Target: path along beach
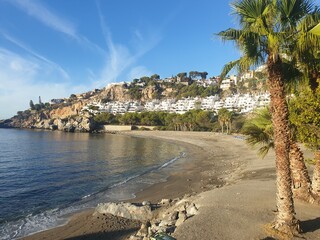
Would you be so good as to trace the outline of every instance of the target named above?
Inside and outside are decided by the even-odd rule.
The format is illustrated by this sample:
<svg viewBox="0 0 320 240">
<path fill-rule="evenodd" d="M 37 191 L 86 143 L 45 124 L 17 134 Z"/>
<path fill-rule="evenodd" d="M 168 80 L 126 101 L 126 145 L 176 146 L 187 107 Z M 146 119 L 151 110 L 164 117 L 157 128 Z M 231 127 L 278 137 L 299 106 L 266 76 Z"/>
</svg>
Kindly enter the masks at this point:
<svg viewBox="0 0 320 240">
<path fill-rule="evenodd" d="M 187 149 L 186 159 L 177 162 L 174 170 L 166 182 L 156 184 L 136 194 L 136 198 L 129 200 L 129 202 L 137 202 L 148 201 L 155 203 L 165 198 L 173 198 L 191 195 L 199 209 L 199 213 L 193 217 L 188 219 L 174 231 L 173 236 L 179 240 L 212 239 L 226 240 L 231 239 L 245 240 L 250 239 L 274 239 L 265 229 L 265 224 L 269 223 L 275 218 L 276 202 L 275 167 L 275 157 L 272 151 L 263 159 L 259 158 L 254 150 L 247 146 L 241 138 L 206 132 L 133 131 L 124 133 L 133 136 L 147 138 L 156 138 L 182 145 Z M 129 220 L 109 215 L 101 217 L 93 216 L 93 210 L 87 210 L 71 217 L 70 221 L 66 225 L 42 232 L 23 238 L 27 240 L 46 239 L 70 239 L 74 240 L 95 239 L 125 239 L 139 229 L 140 223 L 133 220 Z M 301 221 L 303 233 L 303 239 L 320 239 L 320 207 L 295 200 L 297 218 Z"/>
</svg>

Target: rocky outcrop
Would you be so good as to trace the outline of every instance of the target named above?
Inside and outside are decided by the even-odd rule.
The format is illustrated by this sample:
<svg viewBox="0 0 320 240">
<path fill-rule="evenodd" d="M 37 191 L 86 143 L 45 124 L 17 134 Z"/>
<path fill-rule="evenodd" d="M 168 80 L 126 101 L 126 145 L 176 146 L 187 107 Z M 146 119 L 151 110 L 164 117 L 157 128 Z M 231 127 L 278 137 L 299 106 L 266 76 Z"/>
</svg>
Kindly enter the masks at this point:
<svg viewBox="0 0 320 240">
<path fill-rule="evenodd" d="M 130 95 L 128 94 L 128 90 L 122 85 L 111 85 L 103 90 L 99 95 L 98 98 L 101 99 L 105 99 L 109 101 L 126 101 L 130 100 Z"/>
<path fill-rule="evenodd" d="M 17 115 L 10 119 L 6 120 L 2 120 L 0 123 L 0 127 L 5 128 L 25 128 L 38 129 L 55 130 L 59 130 L 69 132 L 91 132 L 95 130 L 96 126 L 93 117 L 90 113 L 83 113 L 79 114 L 81 110 L 86 103 L 82 99 L 69 104 L 69 106 L 65 106 L 58 107 L 54 109 L 43 109 L 39 111 L 31 110 L 27 110 Z"/>
<path fill-rule="evenodd" d="M 67 106 L 60 108 L 54 109 L 50 111 L 50 117 L 53 118 L 60 118 L 62 119 L 67 118 L 71 116 L 77 115 L 79 114 L 81 110 L 86 104 L 85 102 L 80 100 L 81 101 L 76 102 L 73 104 L 69 106 Z"/>
<path fill-rule="evenodd" d="M 124 217 L 124 218 L 137 220 L 144 221 L 151 220 L 153 216 L 153 214 L 149 205 L 139 206 L 129 203 L 104 203 L 98 205 L 95 211 L 98 214 L 107 214 L 105 213 L 111 214 L 115 216 Z"/>
<path fill-rule="evenodd" d="M 163 239 L 168 239 L 175 240 L 171 235 L 176 231 L 174 230 L 190 218 L 198 213 L 198 207 L 193 203 L 194 197 L 186 197 L 182 199 L 178 198 L 173 200 L 169 199 L 164 199 L 155 205 L 148 202 L 143 202 L 142 204 L 120 203 L 111 203 L 99 204 L 93 214 L 97 216 L 100 214 L 106 214 L 106 213 L 130 219 L 135 219 L 142 222 L 140 229 L 136 234 L 132 235 L 129 239 L 136 240 Z"/>
<path fill-rule="evenodd" d="M 145 101 L 152 100 L 157 93 L 157 90 L 155 86 L 149 86 L 143 89 L 142 90 L 142 96 L 141 101 Z"/>
</svg>

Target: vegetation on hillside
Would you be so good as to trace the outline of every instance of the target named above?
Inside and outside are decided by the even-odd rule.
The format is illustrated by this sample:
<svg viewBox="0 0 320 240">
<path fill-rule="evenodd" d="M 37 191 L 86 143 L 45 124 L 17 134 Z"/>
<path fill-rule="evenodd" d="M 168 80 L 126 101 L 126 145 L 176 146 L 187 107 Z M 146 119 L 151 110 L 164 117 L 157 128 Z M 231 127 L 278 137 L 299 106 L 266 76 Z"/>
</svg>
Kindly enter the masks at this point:
<svg viewBox="0 0 320 240">
<path fill-rule="evenodd" d="M 179 114 L 164 112 L 153 112 L 131 113 L 119 114 L 115 115 L 110 113 L 100 113 L 94 116 L 95 122 L 100 125 L 110 124 L 119 125 L 135 125 L 156 126 L 158 130 L 190 131 L 213 131 L 217 132 L 221 131 L 221 129 L 218 120 L 219 116 L 214 113 L 209 111 L 199 110 L 192 110 L 183 114 Z M 239 132 L 241 129 L 244 122 L 244 118 L 242 115 L 232 114 L 228 120 L 228 125 L 230 130 L 228 133 L 235 132 Z"/>
</svg>

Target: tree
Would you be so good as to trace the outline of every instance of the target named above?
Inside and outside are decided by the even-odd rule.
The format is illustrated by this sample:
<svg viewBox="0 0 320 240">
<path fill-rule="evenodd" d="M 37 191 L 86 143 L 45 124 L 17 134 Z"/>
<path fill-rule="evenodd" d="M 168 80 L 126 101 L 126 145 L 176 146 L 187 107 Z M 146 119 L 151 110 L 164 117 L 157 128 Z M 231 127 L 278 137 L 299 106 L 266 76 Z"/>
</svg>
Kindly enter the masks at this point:
<svg viewBox="0 0 320 240">
<path fill-rule="evenodd" d="M 33 110 L 35 109 L 35 106 L 32 100 L 30 100 L 29 105 L 32 111 Z"/>
<path fill-rule="evenodd" d="M 220 108 L 218 112 L 218 120 L 220 124 L 222 131 L 223 134 L 224 132 L 224 126 L 226 126 L 226 133 L 229 134 L 231 133 L 231 129 L 230 129 L 232 117 L 232 113 L 230 112 L 225 108 Z"/>
<path fill-rule="evenodd" d="M 258 152 L 263 159 L 270 149 L 274 149 L 273 129 L 272 124 L 272 120 L 269 108 L 265 108 L 259 109 L 249 116 L 246 121 L 242 129 L 242 133 L 246 135 L 246 142 L 250 145 L 254 147 L 259 146 Z M 295 197 L 308 202 L 314 203 L 317 198 L 316 194 L 312 190 L 311 186 L 311 182 L 306 165 L 305 164 L 303 154 L 297 144 L 294 138 L 295 134 L 291 134 L 290 153 L 289 155 L 290 159 L 290 164 L 292 176 L 292 189 Z M 291 132 L 295 131 L 293 125 L 289 125 L 291 126 Z"/>
<path fill-rule="evenodd" d="M 311 89 L 305 88 L 300 94 L 300 95 L 290 101 L 290 107 L 292 114 L 290 114 L 290 119 L 297 128 L 297 136 L 299 140 L 307 145 L 310 149 L 314 150 L 316 163 L 313 174 L 312 186 L 312 190 L 314 194 L 320 195 L 320 87 L 318 87 L 314 93 Z"/>
<path fill-rule="evenodd" d="M 153 74 L 150 78 L 153 80 L 159 80 L 160 79 L 160 75 L 156 74 Z"/>
<path fill-rule="evenodd" d="M 234 41 L 242 52 L 241 58 L 226 65 L 223 70 L 221 75 L 225 76 L 232 68 L 236 66 L 241 70 L 247 70 L 251 66 L 255 66 L 263 63 L 267 63 L 268 83 L 271 100 L 270 107 L 271 111 L 274 135 L 274 143 L 276 156 L 277 196 L 277 205 L 278 211 L 272 226 L 276 230 L 290 235 L 294 235 L 300 231 L 299 222 L 295 217 L 294 206 L 291 187 L 292 181 L 291 176 L 289 155 L 290 145 L 288 114 L 288 107 L 286 102 L 285 85 L 285 76 L 284 69 L 286 62 L 290 62 L 290 57 L 286 55 L 289 51 L 289 47 L 296 46 L 298 41 L 296 33 L 305 29 L 298 29 L 298 25 L 306 16 L 311 15 L 315 8 L 314 4 L 308 0 L 298 0 L 294 1 L 284 0 L 239 0 L 232 3 L 232 7 L 236 16 L 239 18 L 239 22 L 241 29 L 229 29 L 218 34 L 223 40 L 229 40 Z"/>
<path fill-rule="evenodd" d="M 186 77 L 187 79 L 187 73 L 185 72 L 180 72 L 182 73 L 178 73 L 177 76 L 180 80 L 181 81 L 183 81 Z"/>
</svg>

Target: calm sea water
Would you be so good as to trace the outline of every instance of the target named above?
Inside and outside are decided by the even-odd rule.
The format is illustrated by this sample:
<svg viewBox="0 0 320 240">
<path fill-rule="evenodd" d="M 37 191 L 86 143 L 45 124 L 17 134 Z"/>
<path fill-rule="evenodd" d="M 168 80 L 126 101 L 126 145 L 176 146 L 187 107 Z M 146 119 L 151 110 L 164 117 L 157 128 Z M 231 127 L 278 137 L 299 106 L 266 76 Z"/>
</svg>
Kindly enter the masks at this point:
<svg viewBox="0 0 320 240">
<path fill-rule="evenodd" d="M 50 228 L 65 223 L 68 215 L 83 209 L 94 207 L 100 202 L 123 200 L 132 198 L 134 193 L 149 185 L 164 180 L 165 176 L 162 170 L 167 166 L 182 156 L 184 149 L 176 145 L 152 139 L 137 138 L 119 135 L 99 134 L 73 133 L 8 129 L 0 129 L 0 239 L 12 239 Z"/>
</svg>

